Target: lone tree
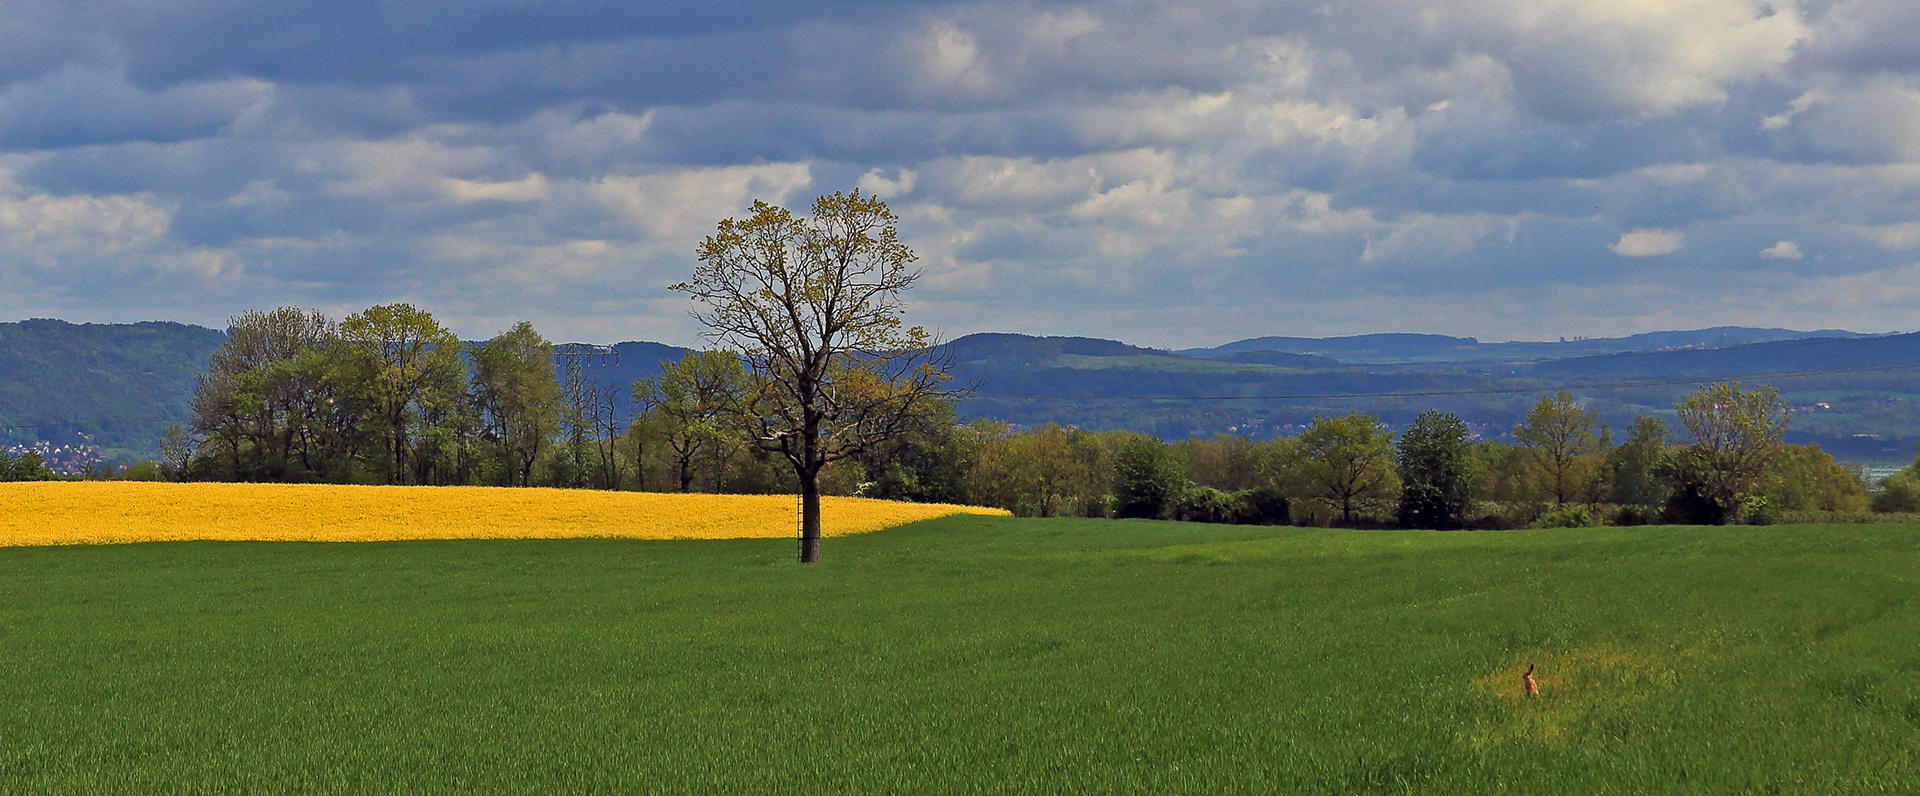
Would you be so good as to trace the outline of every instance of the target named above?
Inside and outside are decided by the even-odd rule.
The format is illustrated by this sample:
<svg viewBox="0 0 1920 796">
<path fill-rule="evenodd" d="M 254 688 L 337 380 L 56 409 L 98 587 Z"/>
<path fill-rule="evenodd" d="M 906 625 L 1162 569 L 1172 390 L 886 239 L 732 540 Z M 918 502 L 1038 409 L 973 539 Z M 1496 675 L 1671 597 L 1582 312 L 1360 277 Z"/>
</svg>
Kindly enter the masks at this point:
<svg viewBox="0 0 1920 796">
<path fill-rule="evenodd" d="M 816 199 L 810 216 L 798 216 L 780 207 L 756 200 L 747 219 L 725 219 L 697 248 L 699 263 L 691 280 L 671 287 L 705 306 L 692 314 L 707 328 L 705 336 L 719 347 L 739 353 L 749 370 L 747 390 L 727 414 L 763 449 L 780 454 L 793 466 L 802 493 L 801 563 L 820 559 L 820 473 L 829 463 L 845 459 L 915 429 L 926 404 L 951 397 L 945 364 L 922 327 L 903 327 L 901 294 L 918 280 L 914 253 L 898 239 L 896 219 L 881 198 L 836 192 Z"/>
<path fill-rule="evenodd" d="M 1340 511 L 1343 525 L 1353 525 L 1357 511 L 1386 500 L 1399 488 L 1393 466 L 1393 433 L 1383 428 L 1376 415 L 1353 411 L 1344 416 L 1316 416 L 1310 425 L 1298 435 L 1295 443 L 1304 459 L 1305 471 L 1321 501 Z"/>
<path fill-rule="evenodd" d="M 1775 387 L 1746 388 L 1738 382 L 1713 384 L 1696 389 L 1677 409 L 1677 417 L 1694 442 L 1680 450 L 1679 457 L 1699 482 L 1700 495 L 1716 503 L 1728 518 L 1740 511 L 1745 501 L 1760 492 L 1764 478 L 1782 454 L 1781 444 L 1788 424 L 1788 409 Z"/>
<path fill-rule="evenodd" d="M 1564 390 L 1549 398 L 1544 398 L 1512 432 L 1516 440 L 1532 452 L 1558 505 L 1563 505 L 1580 491 L 1580 459 L 1606 452 L 1594 430 L 1598 422 L 1596 410 L 1582 407 L 1570 392 Z"/>
<path fill-rule="evenodd" d="M 1397 465 L 1403 485 L 1398 511 L 1401 527 L 1451 530 L 1463 527 L 1472 499 L 1472 459 L 1469 449 L 1469 429 L 1457 415 L 1430 410 L 1416 417 L 1401 435 L 1397 445 Z"/>
</svg>

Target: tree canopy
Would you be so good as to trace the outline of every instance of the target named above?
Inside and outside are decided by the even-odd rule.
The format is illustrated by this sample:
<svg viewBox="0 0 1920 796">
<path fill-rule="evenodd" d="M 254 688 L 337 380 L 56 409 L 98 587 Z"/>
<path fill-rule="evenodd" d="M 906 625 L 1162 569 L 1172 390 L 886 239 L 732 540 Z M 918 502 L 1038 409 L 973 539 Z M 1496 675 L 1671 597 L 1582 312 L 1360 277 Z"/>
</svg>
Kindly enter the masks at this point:
<svg viewBox="0 0 1920 796">
<path fill-rule="evenodd" d="M 1699 480 L 1700 496 L 1715 503 L 1728 517 L 1736 514 L 1747 499 L 1761 492 L 1764 477 L 1783 453 L 1781 446 L 1788 423 L 1787 408 L 1775 387 L 1746 388 L 1739 382 L 1711 384 L 1698 389 L 1676 408 L 1676 415 L 1692 440 L 1678 455 Z"/>
<path fill-rule="evenodd" d="M 918 280 L 914 252 L 898 239 L 897 219 L 880 198 L 856 191 L 818 197 L 807 217 L 759 200 L 746 219 L 723 219 L 697 249 L 698 264 L 690 281 L 672 286 L 700 305 L 693 313 L 717 348 L 739 353 L 750 371 L 749 388 L 729 414 L 755 445 L 786 458 L 799 481 L 802 495 L 801 561 L 818 561 L 821 535 L 819 507 L 821 473 L 829 464 L 853 457 L 909 430 L 925 404 L 948 395 L 946 370 L 924 328 L 904 326 L 902 294 Z"/>
</svg>

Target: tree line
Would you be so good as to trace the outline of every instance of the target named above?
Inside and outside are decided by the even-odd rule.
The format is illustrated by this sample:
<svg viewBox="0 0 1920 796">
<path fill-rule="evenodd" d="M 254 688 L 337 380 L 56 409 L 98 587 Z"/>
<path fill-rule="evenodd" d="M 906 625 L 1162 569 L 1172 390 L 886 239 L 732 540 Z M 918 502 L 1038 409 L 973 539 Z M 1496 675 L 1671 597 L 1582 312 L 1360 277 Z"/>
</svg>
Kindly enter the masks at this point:
<svg viewBox="0 0 1920 796">
<path fill-rule="evenodd" d="M 1367 412 L 1317 417 L 1301 434 L 1256 442 L 1234 434 L 1169 442 L 1131 431 L 1093 432 L 1051 424 L 1017 433 L 1004 424 L 984 420 L 953 428 L 943 442 L 909 442 L 924 449 L 882 467 L 876 491 L 916 498 L 911 475 L 948 471 L 962 477 L 937 484 L 947 496 L 1034 516 L 1138 517 L 1213 522 L 1439 529 L 1668 523 L 1768 523 L 1791 511 L 1858 512 L 1870 506 L 1858 471 L 1839 464 L 1816 445 L 1784 444 L 1788 408 L 1772 387 L 1749 388 L 1736 383 L 1702 386 L 1675 408 L 1673 430 L 1661 416 L 1639 415 L 1619 443 L 1594 411 L 1564 391 L 1542 399 L 1512 431 L 1513 442 L 1475 439 L 1458 415 L 1429 410 L 1396 434 Z M 1874 497 L 1876 510 L 1920 510 L 1920 464 L 1908 472 L 1914 509 Z M 946 456 L 950 464 L 901 469 L 903 463 L 933 459 Z"/>
<path fill-rule="evenodd" d="M 404 303 L 372 307 L 336 322 L 317 312 L 288 307 L 245 313 L 230 320 L 228 341 L 216 351 L 196 387 L 191 424 L 168 428 L 159 445 L 163 473 L 181 479 L 448 485 L 548 486 L 623 489 L 669 489 L 676 463 L 688 474 L 712 454 L 697 418 L 686 417 L 685 409 L 700 402 L 680 389 L 682 375 L 697 381 L 712 375 L 702 364 L 728 360 L 703 353 L 667 369 L 671 377 L 630 386 L 600 384 L 585 376 L 579 357 L 569 357 L 525 321 L 479 343 L 465 343 L 425 311 Z M 764 492 L 786 486 L 767 474 L 748 474 L 736 466 L 726 481 L 698 484 L 701 488 Z M 683 423 L 664 422 L 676 413 Z"/>
<path fill-rule="evenodd" d="M 1259 441 L 1228 435 L 1168 442 L 1133 431 L 1091 431 L 1050 424 L 1025 430 L 988 420 L 958 423 L 951 401 L 932 396 L 896 420 L 897 432 L 820 468 L 821 493 L 997 506 L 1025 516 L 1140 517 L 1212 522 L 1438 528 L 1507 527 L 1530 524 L 1763 522 L 1785 510 L 1859 511 L 1869 506 L 1860 478 L 1816 447 L 1784 444 L 1787 408 L 1774 389 L 1722 383 L 1701 388 L 1675 409 L 1676 429 L 1656 415 L 1639 415 L 1621 440 L 1568 392 L 1545 397 L 1512 432 L 1513 442 L 1474 440 L 1459 416 L 1428 411 L 1396 434 L 1366 412 L 1320 417 L 1296 436 Z M 760 444 L 737 410 L 757 388 L 743 357 L 724 351 L 697 351 L 630 385 L 595 384 L 528 323 L 519 323 L 488 340 L 465 344 L 418 307 L 395 304 L 374 307 L 335 322 L 316 312 L 287 308 L 239 315 L 197 386 L 191 428 L 172 427 L 162 442 L 164 473 L 184 479 L 544 486 L 684 492 L 795 493 L 800 485 L 791 464 Z M 1891 479 L 1891 494 L 1911 494 L 1920 509 L 1920 476 Z"/>
</svg>

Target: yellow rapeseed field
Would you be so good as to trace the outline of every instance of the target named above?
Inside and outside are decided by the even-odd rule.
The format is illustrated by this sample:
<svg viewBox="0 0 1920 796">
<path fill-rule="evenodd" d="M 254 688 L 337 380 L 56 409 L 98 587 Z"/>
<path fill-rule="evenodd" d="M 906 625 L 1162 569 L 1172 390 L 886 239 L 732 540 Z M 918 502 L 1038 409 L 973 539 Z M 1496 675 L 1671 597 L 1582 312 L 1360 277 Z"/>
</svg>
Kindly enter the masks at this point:
<svg viewBox="0 0 1920 796">
<path fill-rule="evenodd" d="M 483 487 L 427 487 L 135 482 L 0 482 L 0 546 L 94 544 L 176 540 L 369 541 L 420 539 L 618 537 L 656 539 L 782 538 L 798 535 L 795 496 L 676 494 Z M 823 531 L 827 536 L 861 533 L 955 513 L 1006 514 L 1003 510 L 939 504 L 914 504 L 859 498 L 823 497 Z"/>
</svg>

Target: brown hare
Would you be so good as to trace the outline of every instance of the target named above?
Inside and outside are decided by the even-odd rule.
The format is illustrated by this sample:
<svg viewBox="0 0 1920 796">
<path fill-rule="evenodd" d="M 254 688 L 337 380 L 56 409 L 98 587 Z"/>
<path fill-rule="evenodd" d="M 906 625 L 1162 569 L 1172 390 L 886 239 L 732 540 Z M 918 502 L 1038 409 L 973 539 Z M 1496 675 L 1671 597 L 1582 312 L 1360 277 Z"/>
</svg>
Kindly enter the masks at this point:
<svg viewBox="0 0 1920 796">
<path fill-rule="evenodd" d="M 1534 676 L 1535 668 L 1531 663 L 1528 670 L 1523 675 L 1523 681 L 1525 692 L 1528 697 L 1539 697 L 1539 689 Z"/>
</svg>

